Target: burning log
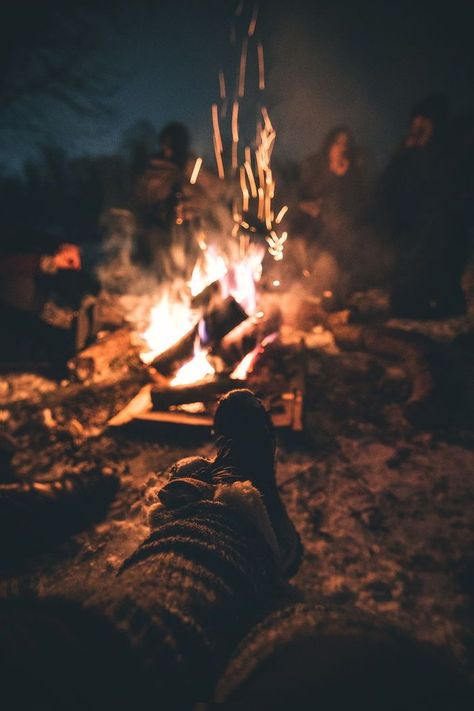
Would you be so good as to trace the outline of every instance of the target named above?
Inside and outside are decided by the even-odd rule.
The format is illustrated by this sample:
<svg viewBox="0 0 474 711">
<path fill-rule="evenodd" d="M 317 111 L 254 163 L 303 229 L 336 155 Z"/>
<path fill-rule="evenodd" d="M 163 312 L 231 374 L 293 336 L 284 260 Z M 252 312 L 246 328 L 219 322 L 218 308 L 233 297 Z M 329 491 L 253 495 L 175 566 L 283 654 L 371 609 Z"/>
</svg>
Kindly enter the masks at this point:
<svg viewBox="0 0 474 711">
<path fill-rule="evenodd" d="M 207 308 L 212 300 L 216 296 L 220 293 L 221 289 L 219 280 L 215 280 L 204 288 L 203 290 L 194 296 L 191 300 L 191 308 L 195 309 L 204 307 Z"/>
<path fill-rule="evenodd" d="M 212 350 L 226 334 L 247 318 L 247 314 L 234 298 L 229 296 L 205 315 L 203 319 L 178 341 L 172 346 L 164 351 L 155 358 L 150 365 L 163 375 L 171 378 L 184 363 L 192 358 L 195 342 L 198 336 L 202 345 Z"/>
<path fill-rule="evenodd" d="M 167 409 L 171 406 L 199 402 L 206 402 L 212 400 L 229 391 L 241 387 L 245 387 L 245 383 L 242 381 L 230 379 L 226 377 L 219 377 L 211 380 L 202 380 L 191 384 L 172 386 L 156 386 L 151 388 L 151 398 L 154 409 L 162 410 Z"/>
<path fill-rule="evenodd" d="M 221 357 L 225 364 L 231 367 L 240 361 L 246 354 L 254 349 L 267 336 L 279 330 L 282 320 L 281 312 L 277 307 L 260 316 L 256 316 L 248 318 L 226 334 L 217 345 L 214 350 L 215 354 Z"/>
<path fill-rule="evenodd" d="M 131 332 L 127 328 L 123 328 L 116 331 L 109 333 L 90 346 L 83 350 L 76 356 L 68 361 L 67 366 L 71 376 L 75 379 L 81 382 L 91 379 L 99 379 L 110 373 L 118 363 L 122 363 L 131 350 L 135 352 L 132 345 L 131 336 Z"/>
<path fill-rule="evenodd" d="M 247 319 L 248 315 L 239 303 L 233 297 L 229 296 L 216 307 L 211 310 L 203 319 L 204 327 L 200 333 L 202 345 L 214 348 L 226 334 L 242 322 Z"/>
<path fill-rule="evenodd" d="M 198 325 L 196 324 L 193 328 L 174 344 L 160 354 L 151 362 L 150 366 L 157 370 L 162 375 L 169 377 L 176 373 L 178 369 L 192 357 L 194 344 L 198 335 Z"/>
</svg>

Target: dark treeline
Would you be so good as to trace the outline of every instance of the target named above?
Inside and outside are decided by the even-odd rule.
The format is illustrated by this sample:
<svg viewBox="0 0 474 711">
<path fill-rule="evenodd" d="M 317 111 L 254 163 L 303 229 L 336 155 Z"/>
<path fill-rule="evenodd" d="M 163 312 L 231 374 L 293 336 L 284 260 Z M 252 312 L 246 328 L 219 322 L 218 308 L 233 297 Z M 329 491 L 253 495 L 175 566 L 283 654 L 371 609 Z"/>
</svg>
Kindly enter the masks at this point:
<svg viewBox="0 0 474 711">
<path fill-rule="evenodd" d="M 134 124 L 124 132 L 115 154 L 71 156 L 61 147 L 45 145 L 37 159 L 26 161 L 20 173 L 0 175 L 0 210 L 2 226 L 0 233 L 1 247 L 8 250 L 8 242 L 14 234 L 15 248 L 28 247 L 29 235 L 51 232 L 61 239 L 77 242 L 90 242 L 100 238 L 100 217 L 103 211 L 111 207 L 128 207 L 133 193 L 133 186 L 138 174 L 142 171 L 150 152 L 156 150 L 158 143 L 158 132 L 150 122 L 143 120 Z"/>
</svg>

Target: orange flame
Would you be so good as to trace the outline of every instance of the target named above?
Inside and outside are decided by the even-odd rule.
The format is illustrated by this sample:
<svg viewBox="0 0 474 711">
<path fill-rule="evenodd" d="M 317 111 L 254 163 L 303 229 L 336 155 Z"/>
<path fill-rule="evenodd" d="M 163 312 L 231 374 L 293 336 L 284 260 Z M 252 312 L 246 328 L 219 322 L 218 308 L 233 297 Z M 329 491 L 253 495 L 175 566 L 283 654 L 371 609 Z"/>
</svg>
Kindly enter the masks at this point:
<svg viewBox="0 0 474 711">
<path fill-rule="evenodd" d="M 253 350 L 246 354 L 233 371 L 230 376 L 231 379 L 240 380 L 245 380 L 249 373 L 251 373 L 258 357 L 264 351 L 265 347 L 275 340 L 278 334 L 276 333 L 272 333 L 264 338 Z"/>
<path fill-rule="evenodd" d="M 182 366 L 178 371 L 176 375 L 170 384 L 173 386 L 182 385 L 187 385 L 215 374 L 215 370 L 207 359 L 207 351 L 201 348 L 199 341 L 199 337 L 197 337 L 194 346 L 194 357 L 187 363 Z"/>
<path fill-rule="evenodd" d="M 151 310 L 149 318 L 149 326 L 141 336 L 148 349 L 139 354 L 143 362 L 149 363 L 158 355 L 175 343 L 195 325 L 196 319 L 189 307 L 189 303 L 173 298 L 170 291 L 165 291 L 157 303 Z"/>
</svg>

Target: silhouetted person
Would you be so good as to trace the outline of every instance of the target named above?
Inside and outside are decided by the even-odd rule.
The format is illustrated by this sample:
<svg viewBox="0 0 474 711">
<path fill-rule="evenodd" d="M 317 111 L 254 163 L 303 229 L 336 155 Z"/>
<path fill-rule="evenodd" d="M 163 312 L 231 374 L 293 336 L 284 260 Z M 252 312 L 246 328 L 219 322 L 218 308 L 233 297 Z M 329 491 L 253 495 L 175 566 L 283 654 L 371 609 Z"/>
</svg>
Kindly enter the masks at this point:
<svg viewBox="0 0 474 711">
<path fill-rule="evenodd" d="M 83 270 L 79 246 L 61 242 L 48 233 L 35 230 L 24 231 L 18 230 L 11 235 L 9 243 L 3 246 L 0 256 L 0 323 L 2 332 L 9 334 L 0 347 L 0 358 L 14 362 L 25 360 L 36 362 L 41 359 L 62 364 L 74 349 L 75 318 L 86 297 L 97 293 L 97 283 Z"/>
<path fill-rule="evenodd" d="M 320 252 L 329 253 L 335 261 L 337 268 L 333 280 L 333 288 L 339 291 L 339 295 L 342 299 L 349 289 L 357 285 L 359 278 L 357 271 L 358 265 L 362 265 L 364 260 L 363 254 L 366 237 L 363 233 L 366 225 L 369 199 L 369 192 L 367 171 L 363 163 L 361 153 L 357 148 L 352 134 L 347 128 L 340 126 L 330 131 L 326 137 L 318 154 L 311 156 L 303 163 L 301 172 L 298 226 L 317 247 Z"/>
<path fill-rule="evenodd" d="M 413 109 L 409 131 L 400 148 L 391 161 L 382 179 L 383 193 L 391 236 L 398 252 L 397 264 L 391 292 L 391 308 L 395 316 L 412 318 L 438 318 L 464 313 L 465 301 L 460 282 L 465 263 L 467 242 L 462 228 L 455 179 L 457 159 L 448 142 L 449 112 L 446 100 L 442 95 L 430 95 Z"/>
<path fill-rule="evenodd" d="M 185 173 L 189 160 L 190 137 L 187 128 L 180 123 L 169 123 L 162 130 L 159 136 L 160 146 L 159 152 L 150 156 L 146 168 L 138 180 L 134 200 L 134 209 L 137 220 L 138 230 L 136 256 L 138 261 L 152 266 L 159 251 L 169 249 L 172 242 L 174 226 L 182 220 L 179 213 L 179 207 Z"/>
</svg>

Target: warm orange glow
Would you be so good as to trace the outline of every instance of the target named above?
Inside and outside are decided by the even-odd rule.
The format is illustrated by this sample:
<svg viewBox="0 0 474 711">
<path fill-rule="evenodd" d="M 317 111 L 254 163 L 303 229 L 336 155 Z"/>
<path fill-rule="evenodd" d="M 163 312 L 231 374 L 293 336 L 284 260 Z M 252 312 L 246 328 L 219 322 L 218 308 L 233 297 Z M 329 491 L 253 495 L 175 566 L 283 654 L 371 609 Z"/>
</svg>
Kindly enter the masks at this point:
<svg viewBox="0 0 474 711">
<path fill-rule="evenodd" d="M 234 100 L 232 110 L 232 138 L 235 143 L 238 143 L 239 139 L 238 124 L 239 102 Z"/>
<path fill-rule="evenodd" d="M 275 223 L 278 224 L 279 224 L 288 210 L 288 205 L 287 207 L 286 205 L 282 207 L 278 213 L 275 219 Z"/>
<path fill-rule="evenodd" d="M 211 108 L 214 139 L 218 150 L 221 154 L 223 151 L 223 147 L 219 125 L 218 110 L 217 104 L 213 104 Z"/>
<path fill-rule="evenodd" d="M 258 4 L 256 4 L 254 8 L 251 20 L 249 25 L 248 32 L 248 36 L 252 38 L 255 32 L 258 14 L 259 8 Z"/>
<path fill-rule="evenodd" d="M 228 272 L 220 282 L 223 299 L 230 295 L 241 305 L 248 315 L 253 315 L 256 310 L 256 282 L 260 279 L 262 270 L 262 261 L 264 254 L 264 250 L 260 245 L 251 244 L 248 236 L 242 235 L 241 244 L 242 250 L 240 259 L 233 262 Z"/>
<path fill-rule="evenodd" d="M 265 90 L 265 75 L 264 60 L 264 56 L 263 45 L 259 42 L 257 45 L 258 67 L 259 75 L 259 90 Z"/>
<path fill-rule="evenodd" d="M 240 166 L 240 185 L 242 193 L 243 199 L 243 212 L 247 212 L 249 208 L 249 192 L 246 183 L 245 170 L 243 166 Z"/>
<path fill-rule="evenodd" d="M 195 184 L 203 161 L 201 157 L 198 157 L 196 160 L 190 179 L 190 184 Z"/>
<path fill-rule="evenodd" d="M 257 189 L 254 177 L 250 163 L 247 161 L 245 161 L 244 166 L 248 179 L 250 187 L 250 191 L 253 198 L 257 198 Z"/>
<path fill-rule="evenodd" d="M 219 82 L 220 98 L 225 100 L 226 96 L 226 91 L 225 78 L 222 69 L 219 73 Z"/>
<path fill-rule="evenodd" d="M 223 277 L 227 272 L 227 267 L 223 257 L 216 253 L 214 249 L 206 247 L 202 252 L 194 267 L 189 285 L 192 296 L 200 294 L 207 286 Z"/>
<path fill-rule="evenodd" d="M 272 226 L 271 213 L 271 198 L 268 192 L 265 196 L 264 206 L 265 222 L 266 226 L 268 230 L 271 230 Z"/>
<path fill-rule="evenodd" d="M 263 117 L 266 130 L 270 133 L 274 133 L 274 130 L 271 122 L 269 116 L 268 112 L 265 106 L 261 107 L 261 112 Z"/>
<path fill-rule="evenodd" d="M 218 174 L 218 175 L 220 179 L 224 179 L 225 175 L 223 162 L 222 160 L 222 156 L 218 148 L 215 137 L 214 135 L 213 139 L 214 149 Z"/>
<path fill-rule="evenodd" d="M 242 48 L 240 62 L 239 76 L 238 95 L 241 99 L 245 93 L 245 83 L 246 67 L 247 59 L 248 43 L 248 39 L 244 37 L 242 44 Z"/>
<path fill-rule="evenodd" d="M 274 230 L 271 230 L 269 235 L 265 238 L 269 246 L 268 249 L 269 253 L 274 257 L 275 261 L 282 261 L 284 254 L 284 244 L 288 238 L 287 232 L 283 232 L 279 238 L 277 234 Z"/>
<path fill-rule="evenodd" d="M 244 356 L 244 357 L 236 367 L 230 376 L 231 379 L 244 380 L 252 371 L 258 356 L 264 351 L 265 347 L 275 340 L 278 334 L 273 333 L 263 339 L 261 343 L 257 345 L 254 349 Z"/>
<path fill-rule="evenodd" d="M 257 219 L 259 220 L 263 220 L 264 218 L 264 192 L 263 188 L 259 187 L 258 190 L 258 208 Z"/>
<path fill-rule="evenodd" d="M 194 347 L 194 357 L 187 363 L 182 366 L 178 371 L 176 375 L 170 384 L 173 386 L 182 385 L 187 385 L 197 381 L 201 380 L 214 374 L 215 370 L 207 359 L 207 351 L 201 348 L 199 340 L 197 336 Z"/>
<path fill-rule="evenodd" d="M 233 170 L 236 170 L 238 166 L 238 143 L 233 141 L 232 145 L 231 162 L 231 166 Z"/>
<path fill-rule="evenodd" d="M 170 291 L 166 290 L 159 298 L 157 303 L 151 310 L 149 318 L 149 326 L 141 336 L 148 348 L 139 355 L 144 363 L 150 363 L 154 358 L 175 343 L 190 330 L 195 323 L 196 319 L 189 307 L 188 302 L 178 300 L 172 296 Z"/>
<path fill-rule="evenodd" d="M 263 189 L 265 185 L 265 180 L 263 167 L 262 163 L 262 159 L 261 150 L 259 149 L 258 148 L 255 154 L 256 158 L 257 170 L 259 182 L 260 187 Z"/>
</svg>

